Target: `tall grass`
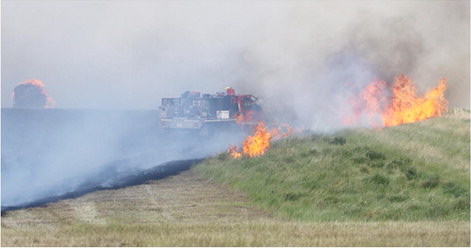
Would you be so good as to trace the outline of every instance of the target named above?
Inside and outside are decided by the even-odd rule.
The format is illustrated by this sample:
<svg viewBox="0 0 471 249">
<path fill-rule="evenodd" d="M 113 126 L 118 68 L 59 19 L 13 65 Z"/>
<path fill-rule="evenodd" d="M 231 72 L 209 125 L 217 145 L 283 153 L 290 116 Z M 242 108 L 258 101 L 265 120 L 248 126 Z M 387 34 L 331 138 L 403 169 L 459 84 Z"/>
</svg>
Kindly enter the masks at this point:
<svg viewBox="0 0 471 249">
<path fill-rule="evenodd" d="M 227 184 L 246 193 L 262 208 L 273 211 L 281 218 L 308 221 L 469 221 L 470 201 L 469 161 L 470 157 L 469 126 L 469 117 L 464 119 L 449 114 L 449 116 L 427 120 L 422 122 L 377 130 L 370 129 L 348 130 L 332 135 L 312 135 L 300 137 L 293 137 L 275 142 L 270 150 L 263 157 L 253 158 L 232 159 L 225 153 L 208 160 L 197 167 L 204 175 L 218 182 Z"/>
</svg>

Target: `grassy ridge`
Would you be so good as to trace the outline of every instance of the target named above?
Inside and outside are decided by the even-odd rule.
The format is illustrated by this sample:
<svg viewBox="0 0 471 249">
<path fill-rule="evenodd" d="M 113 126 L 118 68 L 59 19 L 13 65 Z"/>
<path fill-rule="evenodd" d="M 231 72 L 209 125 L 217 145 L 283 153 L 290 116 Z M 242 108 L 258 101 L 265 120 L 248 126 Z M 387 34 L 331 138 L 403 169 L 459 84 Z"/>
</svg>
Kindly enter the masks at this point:
<svg viewBox="0 0 471 249">
<path fill-rule="evenodd" d="M 469 112 L 455 111 L 447 116 L 428 120 L 422 122 L 377 130 L 367 129 L 349 130 L 331 135 L 311 135 L 300 137 L 293 137 L 275 142 L 265 156 L 257 158 L 232 159 L 225 153 L 208 160 L 196 168 L 206 176 L 245 192 L 262 208 L 273 211 L 282 218 L 310 221 L 387 221 L 391 220 L 412 221 L 469 221 L 470 201 L 469 161 L 470 157 Z"/>
</svg>

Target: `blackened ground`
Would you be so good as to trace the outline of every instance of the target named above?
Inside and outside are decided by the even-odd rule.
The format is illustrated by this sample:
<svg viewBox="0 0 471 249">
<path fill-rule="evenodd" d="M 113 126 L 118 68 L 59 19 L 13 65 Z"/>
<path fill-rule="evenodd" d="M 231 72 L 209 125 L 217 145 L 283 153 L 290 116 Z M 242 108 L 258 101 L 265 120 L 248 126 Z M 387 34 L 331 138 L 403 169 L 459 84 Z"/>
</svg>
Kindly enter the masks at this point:
<svg viewBox="0 0 471 249">
<path fill-rule="evenodd" d="M 111 179 L 109 177 L 109 173 L 105 172 L 100 175 L 95 176 L 92 181 L 86 182 L 72 192 L 67 193 L 55 196 L 51 196 L 15 206 L 1 206 L 1 212 L 2 216 L 8 211 L 34 207 L 45 206 L 50 203 L 57 202 L 66 199 L 76 198 L 89 193 L 101 190 L 116 189 L 131 186 L 142 184 L 148 181 L 162 179 L 171 175 L 174 175 L 189 169 L 196 164 L 204 160 L 205 159 L 193 159 L 189 160 L 172 161 L 149 169 L 140 171 L 132 174 L 116 175 Z"/>
</svg>

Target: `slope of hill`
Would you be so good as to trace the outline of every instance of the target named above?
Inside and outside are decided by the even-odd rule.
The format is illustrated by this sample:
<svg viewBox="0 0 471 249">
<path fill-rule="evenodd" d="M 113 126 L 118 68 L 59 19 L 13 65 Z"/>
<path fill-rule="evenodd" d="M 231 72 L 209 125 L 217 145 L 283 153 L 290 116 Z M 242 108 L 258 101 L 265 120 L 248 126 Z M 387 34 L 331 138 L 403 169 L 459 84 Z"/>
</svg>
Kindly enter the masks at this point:
<svg viewBox="0 0 471 249">
<path fill-rule="evenodd" d="M 449 115 L 420 122 L 380 130 L 368 129 L 347 130 L 331 135 L 312 135 L 299 137 L 294 136 L 275 142 L 268 152 L 263 157 L 253 158 L 231 159 L 226 152 L 207 161 L 196 167 L 208 177 L 221 183 L 229 185 L 248 194 L 255 203 L 266 210 L 274 211 L 279 217 L 305 221 L 387 221 L 392 220 L 415 221 L 469 221 L 470 201 L 470 184 L 469 177 L 470 145 L 469 112 L 462 110 L 454 110 Z"/>
</svg>

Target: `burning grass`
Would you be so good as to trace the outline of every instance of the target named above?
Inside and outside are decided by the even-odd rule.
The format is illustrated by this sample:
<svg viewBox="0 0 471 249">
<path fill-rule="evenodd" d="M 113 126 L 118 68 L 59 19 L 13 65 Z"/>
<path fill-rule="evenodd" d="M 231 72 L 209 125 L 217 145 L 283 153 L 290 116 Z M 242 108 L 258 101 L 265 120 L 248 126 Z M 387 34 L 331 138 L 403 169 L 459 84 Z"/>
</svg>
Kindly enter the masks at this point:
<svg viewBox="0 0 471 249">
<path fill-rule="evenodd" d="M 469 191 L 470 187 L 469 174 L 470 147 L 469 140 L 469 114 L 465 120 L 451 113 L 446 116 L 415 123 L 378 130 L 363 129 L 346 131 L 330 136 L 313 135 L 306 137 L 291 137 L 274 143 L 272 147 L 263 157 L 223 160 L 216 158 L 207 161 L 198 167 L 206 176 L 219 182 L 227 184 L 245 192 L 262 208 L 273 211 L 281 217 L 291 219 L 309 221 L 388 221 L 392 220 L 413 221 L 469 221 L 470 202 Z"/>
<path fill-rule="evenodd" d="M 254 129 L 254 134 L 246 138 L 243 145 L 242 151 L 238 152 L 237 146 L 233 146 L 229 148 L 229 153 L 231 157 L 236 158 L 240 158 L 244 156 L 249 157 L 256 157 L 264 155 L 266 151 L 270 148 L 270 143 L 275 140 L 288 136 L 292 133 L 292 129 L 289 125 L 284 125 L 286 132 L 282 132 L 282 127 L 273 128 L 269 130 L 264 122 L 260 122 Z"/>
<path fill-rule="evenodd" d="M 438 85 L 421 96 L 418 93 L 415 83 L 407 76 L 402 74 L 397 77 L 392 85 L 380 80 L 371 82 L 361 93 L 350 100 L 353 107 L 353 113 L 344 119 L 345 125 L 354 125 L 359 122 L 362 117 L 366 119 L 369 124 L 379 128 L 384 127 L 396 126 L 403 124 L 412 123 L 434 117 L 442 116 L 448 109 L 448 102 L 445 98 L 444 94 L 447 88 L 446 79 L 441 79 Z"/>
</svg>

